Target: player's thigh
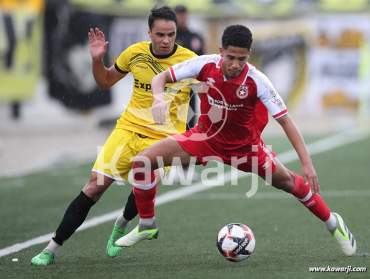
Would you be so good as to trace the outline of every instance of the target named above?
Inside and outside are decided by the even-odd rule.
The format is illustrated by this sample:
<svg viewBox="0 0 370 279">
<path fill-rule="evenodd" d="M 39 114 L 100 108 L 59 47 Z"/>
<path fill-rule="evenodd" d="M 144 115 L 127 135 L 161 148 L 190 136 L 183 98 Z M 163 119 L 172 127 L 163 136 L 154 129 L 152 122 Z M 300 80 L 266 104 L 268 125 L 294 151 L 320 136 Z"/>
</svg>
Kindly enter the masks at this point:
<svg viewBox="0 0 370 279">
<path fill-rule="evenodd" d="M 247 153 L 242 156 L 238 156 L 238 160 L 233 159 L 238 164 L 232 163 L 231 165 L 236 168 L 243 171 L 255 173 L 265 180 L 269 179 L 272 175 L 272 174 L 276 172 L 276 154 L 271 150 L 262 142 L 261 142 L 257 145 L 257 149 L 252 152 Z"/>
<path fill-rule="evenodd" d="M 159 162 L 164 164 L 162 166 L 168 166 L 172 165 L 173 159 L 178 158 L 182 164 L 186 165 L 189 164 L 191 158 L 190 154 L 183 150 L 176 140 L 172 137 L 168 137 L 159 141 L 155 143 L 138 154 L 135 160 L 141 160 L 140 157 L 142 156 L 148 159 L 154 169 L 159 168 Z"/>
<path fill-rule="evenodd" d="M 127 175 L 131 167 L 131 160 L 135 154 L 130 146 L 133 142 L 134 133 L 123 129 L 115 129 L 108 138 L 98 154 L 96 161 L 93 167 L 93 172 L 98 173 L 117 180 L 127 180 Z"/>
<path fill-rule="evenodd" d="M 138 155 L 148 148 L 150 147 L 161 140 L 162 139 L 158 139 L 149 137 L 145 137 L 139 134 L 137 134 L 136 137 L 137 138 L 135 146 L 135 155 L 134 157 Z M 163 175 L 169 171 L 171 167 L 169 166 L 157 170 L 158 172 L 163 173 Z"/>
</svg>

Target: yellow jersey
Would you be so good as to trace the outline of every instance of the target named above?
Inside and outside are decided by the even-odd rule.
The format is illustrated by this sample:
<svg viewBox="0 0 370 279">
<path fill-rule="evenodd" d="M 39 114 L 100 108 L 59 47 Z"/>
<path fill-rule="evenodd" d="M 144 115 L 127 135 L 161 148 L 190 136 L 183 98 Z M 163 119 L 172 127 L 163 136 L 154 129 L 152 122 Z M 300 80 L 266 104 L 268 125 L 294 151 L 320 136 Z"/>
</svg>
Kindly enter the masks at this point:
<svg viewBox="0 0 370 279">
<path fill-rule="evenodd" d="M 160 139 L 173 134 L 181 133 L 186 130 L 187 111 L 188 113 L 190 87 L 177 84 L 167 84 L 165 91 L 165 99 L 168 103 L 169 110 L 166 123 L 162 125 L 155 124 L 151 112 L 153 100 L 151 86 L 151 82 L 154 76 L 167 69 L 171 66 L 196 56 L 195 53 L 179 45 L 175 44 L 174 50 L 169 54 L 165 56 L 157 56 L 153 53 L 151 42 L 147 41 L 143 41 L 132 45 L 122 52 L 117 59 L 115 63 L 115 67 L 119 72 L 124 73 L 132 72 L 134 78 L 132 98 L 125 110 L 117 121 L 116 128 L 120 128 L 128 130 L 150 137 Z"/>
</svg>

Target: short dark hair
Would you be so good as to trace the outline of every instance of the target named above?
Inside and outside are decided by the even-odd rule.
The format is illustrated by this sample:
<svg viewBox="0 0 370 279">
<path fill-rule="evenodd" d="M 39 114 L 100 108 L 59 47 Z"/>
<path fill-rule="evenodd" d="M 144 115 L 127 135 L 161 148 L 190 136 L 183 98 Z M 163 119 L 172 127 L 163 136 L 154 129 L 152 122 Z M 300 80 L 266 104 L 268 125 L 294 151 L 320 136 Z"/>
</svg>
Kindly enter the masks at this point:
<svg viewBox="0 0 370 279">
<path fill-rule="evenodd" d="M 171 21 L 175 22 L 175 23 L 177 27 L 177 21 L 175 12 L 169 7 L 167 6 L 163 6 L 159 8 L 154 8 L 152 9 L 150 14 L 148 20 L 149 29 L 152 29 L 153 25 L 155 20 L 162 19 Z"/>
<path fill-rule="evenodd" d="M 246 48 L 249 50 L 251 49 L 252 41 L 253 41 L 252 34 L 249 28 L 246 27 L 242 25 L 231 25 L 226 28 L 223 33 L 222 38 L 222 46 L 225 50 L 228 46 L 240 47 L 242 48 Z"/>
<path fill-rule="evenodd" d="M 185 5 L 179 4 L 180 5 L 176 5 L 174 9 L 175 13 L 187 13 L 188 11 L 187 7 Z"/>
</svg>

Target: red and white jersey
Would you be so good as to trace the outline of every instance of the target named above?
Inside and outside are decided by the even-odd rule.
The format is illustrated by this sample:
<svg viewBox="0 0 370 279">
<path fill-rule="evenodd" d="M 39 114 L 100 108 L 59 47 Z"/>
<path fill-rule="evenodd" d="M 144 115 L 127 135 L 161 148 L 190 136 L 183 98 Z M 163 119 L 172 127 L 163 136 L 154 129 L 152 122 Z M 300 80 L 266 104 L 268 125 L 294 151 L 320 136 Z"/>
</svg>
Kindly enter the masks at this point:
<svg viewBox="0 0 370 279">
<path fill-rule="evenodd" d="M 221 67 L 223 60 L 220 55 L 203 55 L 183 62 L 168 68 L 173 82 L 188 78 L 193 78 L 206 83 L 207 89 L 204 94 L 199 94 L 201 102 L 200 107 L 201 113 L 198 123 L 198 129 L 205 132 L 209 135 L 208 139 L 213 146 L 231 151 L 255 144 L 259 144 L 261 134 L 268 121 L 268 111 L 275 119 L 287 114 L 287 109 L 282 99 L 266 76 L 252 65 L 247 63 L 239 76 L 232 79 L 226 79 L 221 71 Z M 217 110 L 222 112 L 217 114 Z"/>
</svg>

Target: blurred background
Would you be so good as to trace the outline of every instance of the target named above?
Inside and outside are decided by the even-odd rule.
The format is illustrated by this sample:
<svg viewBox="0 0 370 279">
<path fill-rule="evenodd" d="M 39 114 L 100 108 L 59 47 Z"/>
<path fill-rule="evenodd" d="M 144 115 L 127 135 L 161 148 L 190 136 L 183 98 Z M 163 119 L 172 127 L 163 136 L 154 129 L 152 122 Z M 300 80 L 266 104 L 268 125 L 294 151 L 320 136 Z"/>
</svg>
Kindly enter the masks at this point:
<svg viewBox="0 0 370 279">
<path fill-rule="evenodd" d="M 369 68 L 370 58 L 370 0 L 194 0 L 190 1 L 162 0 L 0 0 L 0 176 L 18 176 L 56 164 L 79 160 L 94 160 L 97 146 L 102 144 L 130 98 L 132 79 L 129 75 L 109 91 L 104 92 L 97 88 L 91 72 L 91 64 L 87 42 L 88 28 L 97 26 L 105 32 L 110 45 L 105 65 L 111 65 L 122 50 L 131 44 L 148 38 L 147 15 L 155 5 L 168 5 L 172 7 L 181 4 L 187 7 L 189 28 L 204 39 L 204 53 L 217 53 L 223 29 L 230 24 L 243 24 L 251 28 L 254 35 L 253 53 L 251 62 L 267 74 L 286 102 L 290 111 L 305 134 L 326 134 L 353 128 L 369 126 L 370 80 Z M 274 133 L 279 131 L 273 124 L 265 133 Z"/>
<path fill-rule="evenodd" d="M 368 222 L 370 215 L 369 205 L 370 95 L 370 0 L 161 0 L 0 0 L 0 265 L 0 278 L 67 278 L 123 278 L 208 278 L 315 278 L 307 269 L 313 266 L 369 267 L 370 244 Z M 112 230 L 112 222 L 119 213 L 131 187 L 111 187 L 89 214 L 88 231 L 79 233 L 66 243 L 57 260 L 57 265 L 47 269 L 30 268 L 30 260 L 49 240 L 66 207 L 86 183 L 99 146 L 103 145 L 117 118 L 124 109 L 131 95 L 132 78 L 129 74 L 109 91 L 97 89 L 92 73 L 87 41 L 88 28 L 97 26 L 105 32 L 109 44 L 106 65 L 111 65 L 122 50 L 133 43 L 148 39 L 147 17 L 153 6 L 165 4 L 174 7 L 180 3 L 188 9 L 188 28 L 197 35 L 198 40 L 190 41 L 193 48 L 205 53 L 217 53 L 223 28 L 230 24 L 244 24 L 251 28 L 254 38 L 251 62 L 268 75 L 286 102 L 310 149 L 322 188 L 321 194 L 332 208 L 341 213 L 358 240 L 358 256 L 349 258 L 339 255 L 337 246 L 315 218 L 306 218 L 300 204 L 270 187 L 260 187 L 254 198 L 246 198 L 253 178 L 249 176 L 238 177 L 238 187 L 232 187 L 230 181 L 222 182 L 223 187 L 208 188 L 199 182 L 185 189 L 181 187 L 161 187 L 157 202 L 157 214 L 162 237 L 149 245 L 133 247 L 115 260 L 104 257 L 106 240 Z M 256 253 L 245 265 L 228 264 L 219 256 L 214 243 L 217 231 L 226 223 L 241 222 L 252 227 L 258 243 Z M 301 166 L 279 126 L 272 119 L 264 133 L 265 140 L 278 154 L 278 158 L 292 170 L 300 172 Z M 225 178 L 230 176 L 230 168 L 225 167 Z M 352 278 L 365 278 L 365 273 L 359 273 Z"/>
</svg>

